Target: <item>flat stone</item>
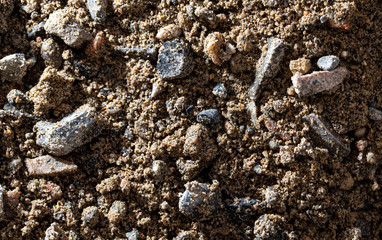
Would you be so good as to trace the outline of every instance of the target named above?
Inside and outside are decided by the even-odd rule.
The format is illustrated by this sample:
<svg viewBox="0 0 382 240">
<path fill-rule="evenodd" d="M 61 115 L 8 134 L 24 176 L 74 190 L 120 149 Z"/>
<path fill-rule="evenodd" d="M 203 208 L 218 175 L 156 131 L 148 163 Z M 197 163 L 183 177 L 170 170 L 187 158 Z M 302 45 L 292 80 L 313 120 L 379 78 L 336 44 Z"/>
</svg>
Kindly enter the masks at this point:
<svg viewBox="0 0 382 240">
<path fill-rule="evenodd" d="M 176 39 L 170 42 L 165 42 L 159 50 L 158 60 L 157 65 L 157 70 L 159 74 L 159 78 L 166 80 L 176 79 L 183 78 L 187 76 L 192 72 L 193 68 L 193 61 L 192 54 L 190 50 L 188 45 L 184 42 L 178 39 Z"/>
<path fill-rule="evenodd" d="M 25 57 L 25 55 L 21 53 L 14 53 L 16 54 L 9 55 L 1 59 L 0 60 L 0 77 L 2 81 L 5 81 L 20 82 L 26 73 L 27 69 L 27 65 Z"/>
<path fill-rule="evenodd" d="M 72 173 L 76 171 L 78 167 L 74 163 L 59 159 L 57 159 L 49 155 L 46 155 L 31 159 L 26 159 L 25 162 L 28 172 L 30 176 L 54 176 L 60 174 L 68 174 Z"/>
<path fill-rule="evenodd" d="M 120 55 L 135 58 L 139 58 L 152 61 L 156 61 L 158 56 L 158 50 L 155 46 L 151 45 L 147 45 L 147 46 L 126 47 L 116 47 L 115 49 Z"/>
<path fill-rule="evenodd" d="M 329 131 L 329 125 L 324 121 L 319 118 L 313 113 L 310 114 L 303 117 L 304 121 L 307 122 L 310 127 L 310 132 L 312 140 L 318 145 L 322 147 L 327 148 L 331 154 L 337 154 L 343 157 L 349 156 L 351 149 L 347 146 L 341 142 L 339 137 L 336 133 Z"/>
<path fill-rule="evenodd" d="M 296 93 L 301 96 L 305 96 L 312 95 L 325 91 L 329 90 L 342 83 L 344 79 L 348 74 L 348 70 L 344 67 L 340 67 L 332 71 L 316 71 L 310 74 L 305 75 L 295 74 L 292 78 L 292 82 Z"/>
<path fill-rule="evenodd" d="M 340 59 L 336 56 L 332 55 L 327 55 L 329 56 L 324 56 L 318 59 L 317 64 L 319 68 L 326 71 L 330 71 L 335 69 L 339 64 L 340 63 Z"/>
<path fill-rule="evenodd" d="M 44 121 L 36 122 L 35 128 L 37 131 L 37 139 L 36 143 L 50 153 L 57 156 L 62 156 L 67 154 L 79 147 L 89 142 L 99 134 L 102 130 L 101 124 L 97 122 L 95 114 L 95 108 L 85 104 L 72 113 L 56 123 L 52 123 Z"/>
<path fill-rule="evenodd" d="M 213 124 L 215 124 L 219 122 L 221 118 L 219 111 L 216 109 L 210 109 L 203 111 L 198 114 L 196 118 L 197 122 L 208 125 Z"/>
<path fill-rule="evenodd" d="M 250 98 L 254 101 L 258 97 L 262 86 L 265 82 L 264 81 L 272 78 L 276 76 L 279 71 L 281 63 L 285 54 L 284 42 L 280 39 L 272 37 L 268 39 L 267 50 L 263 50 L 262 54 L 256 65 L 256 71 L 255 80 L 249 89 Z"/>
<path fill-rule="evenodd" d="M 105 22 L 106 20 L 106 16 L 107 10 L 106 12 L 107 6 L 107 1 L 105 0 L 87 0 L 87 7 L 92 18 L 95 22 L 101 24 Z"/>
<path fill-rule="evenodd" d="M 369 115 L 368 113 L 369 119 L 376 121 L 382 121 L 382 111 L 379 110 L 375 108 L 371 107 L 369 107 Z"/>
<path fill-rule="evenodd" d="M 49 34 L 54 35 L 60 38 L 69 46 L 75 48 L 80 48 L 87 41 L 93 40 L 91 34 L 85 29 L 80 26 L 77 22 L 73 21 L 73 17 L 69 16 L 67 12 L 63 9 L 59 9 L 49 15 L 49 17 L 44 26 L 45 31 Z"/>
</svg>

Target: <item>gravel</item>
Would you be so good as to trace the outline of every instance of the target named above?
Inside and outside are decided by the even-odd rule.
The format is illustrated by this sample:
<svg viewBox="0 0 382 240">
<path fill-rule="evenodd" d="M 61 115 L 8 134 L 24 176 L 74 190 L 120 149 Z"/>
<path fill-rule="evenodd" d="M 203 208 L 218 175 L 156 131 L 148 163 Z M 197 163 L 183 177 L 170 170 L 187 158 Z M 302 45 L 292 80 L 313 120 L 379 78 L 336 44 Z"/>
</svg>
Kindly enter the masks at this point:
<svg viewBox="0 0 382 240">
<path fill-rule="evenodd" d="M 199 113 L 196 118 L 197 122 L 207 125 L 211 125 L 216 124 L 220 121 L 221 117 L 219 111 L 216 109 L 207 109 L 209 110 L 205 110 Z"/>
<path fill-rule="evenodd" d="M 21 53 L 14 53 L 16 54 L 9 55 L 1 59 L 0 60 L 0 79 L 3 81 L 17 82 L 21 82 L 21 81 L 25 75 L 27 70 L 27 66 L 26 62 L 25 55 Z"/>
<path fill-rule="evenodd" d="M 327 55 L 329 56 L 324 56 L 318 59 L 317 64 L 319 68 L 326 71 L 329 71 L 333 70 L 339 65 L 340 61 L 339 57 L 332 55 Z"/>
<path fill-rule="evenodd" d="M 220 99 L 224 99 L 226 98 L 228 94 L 227 95 L 227 91 L 223 83 L 218 83 L 213 89 L 212 93 L 216 96 L 222 98 Z"/>
<path fill-rule="evenodd" d="M 30 176 L 54 176 L 60 174 L 60 175 L 64 175 L 72 173 L 76 171 L 77 171 L 78 167 L 74 163 L 59 159 L 53 157 L 49 155 L 43 155 L 45 156 L 38 157 L 31 159 L 26 159 L 25 162 L 28 172 Z"/>
</svg>

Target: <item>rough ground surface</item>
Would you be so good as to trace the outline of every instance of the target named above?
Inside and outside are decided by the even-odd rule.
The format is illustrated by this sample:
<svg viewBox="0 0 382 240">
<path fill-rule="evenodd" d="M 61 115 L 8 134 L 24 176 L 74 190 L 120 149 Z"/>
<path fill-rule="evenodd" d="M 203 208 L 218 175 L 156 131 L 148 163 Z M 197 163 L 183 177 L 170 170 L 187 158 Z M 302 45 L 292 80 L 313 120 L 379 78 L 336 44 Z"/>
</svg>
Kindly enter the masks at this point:
<svg viewBox="0 0 382 240">
<path fill-rule="evenodd" d="M 382 111 L 382 5 L 380 0 L 289 0 L 220 0 L 208 1 L 162 0 L 108 1 L 66 0 L 0 0 L 0 225 L 0 239 L 281 239 L 382 239 L 381 203 Z M 37 122 L 49 122 L 53 126 L 85 104 L 93 106 L 102 131 L 85 138 L 78 125 L 67 122 L 68 132 L 56 136 L 61 139 L 70 133 L 81 138 L 81 143 L 72 146 L 58 158 L 75 166 L 76 171 L 57 171 L 53 161 L 36 161 L 34 167 L 49 174 L 37 175 L 27 173 L 30 161 L 50 154 L 36 143 L 41 132 L 34 128 Z M 310 74 L 320 70 L 316 60 L 330 54 L 340 59 L 339 67 L 348 69 L 347 77 L 334 88 L 309 96 L 299 96 L 293 89 L 291 79 L 294 73 Z M 263 81 L 257 98 L 251 100 L 248 90 L 256 78 L 256 65 L 278 70 Z M 210 189 L 196 192 L 187 202 L 189 208 L 207 216 L 198 218 L 179 209 L 179 200 L 194 182 Z M 258 64 L 262 54 L 268 53 L 267 44 L 270 37 L 282 39 L 285 55 L 280 62 L 273 59 L 274 54 L 267 54 Z M 326 122 L 326 126 L 313 129 L 303 118 L 311 114 Z M 338 154 L 322 142 L 327 140 L 342 145 L 347 154 Z M 197 114 L 210 109 L 219 114 L 208 115 L 213 124 L 197 120 Z M 170 77 L 161 77 L 158 68 L 177 62 L 184 64 L 170 67 L 178 72 L 165 72 Z M 172 41 L 184 43 L 187 48 L 162 49 Z M 215 87 L 221 83 L 225 88 L 218 95 Z M 321 143 L 312 137 L 312 131 L 321 136 Z M 335 140 L 322 136 L 326 132 L 331 133 Z M 211 197 L 211 193 L 218 193 L 218 201 Z M 166 54 L 163 58 L 157 56 L 159 52 Z M 9 63 L 16 56 L 23 56 Z"/>
</svg>

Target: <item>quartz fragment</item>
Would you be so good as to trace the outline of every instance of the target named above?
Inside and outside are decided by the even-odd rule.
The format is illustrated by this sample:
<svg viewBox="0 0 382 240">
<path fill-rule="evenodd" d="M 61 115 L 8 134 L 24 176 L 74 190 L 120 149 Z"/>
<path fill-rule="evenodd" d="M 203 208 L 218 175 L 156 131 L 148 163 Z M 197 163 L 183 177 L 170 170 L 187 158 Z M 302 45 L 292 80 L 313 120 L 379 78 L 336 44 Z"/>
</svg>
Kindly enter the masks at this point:
<svg viewBox="0 0 382 240">
<path fill-rule="evenodd" d="M 1 59 L 0 60 L 0 80 L 5 81 L 20 82 L 26 73 L 27 69 L 27 65 L 25 57 L 25 55 L 21 53 L 14 53 L 16 54 L 9 55 Z"/>
<path fill-rule="evenodd" d="M 43 156 L 31 159 L 26 159 L 25 162 L 27 168 L 30 176 L 53 176 L 59 174 L 68 174 L 76 171 L 78 166 L 73 163 L 64 160 L 60 160 L 53 157 L 49 155 L 45 155 Z"/>
<path fill-rule="evenodd" d="M 256 71 L 255 80 L 249 89 L 250 98 L 254 101 L 258 97 L 262 86 L 265 80 L 268 80 L 276 76 L 280 68 L 280 64 L 285 54 L 284 46 L 284 42 L 280 39 L 272 37 L 268 39 L 267 50 L 263 49 L 262 54 L 256 65 Z"/>
<path fill-rule="evenodd" d="M 52 123 L 44 121 L 39 122 L 34 126 L 37 130 L 37 139 L 36 143 L 50 153 L 57 156 L 62 156 L 67 154 L 79 147 L 89 142 L 101 132 L 101 125 L 97 122 L 95 114 L 95 108 L 85 104 L 69 115 L 65 117 L 60 121 L 56 123 Z"/>
<path fill-rule="evenodd" d="M 192 58 L 192 54 L 187 44 L 182 41 L 176 38 L 174 41 L 168 42 L 163 43 L 162 47 L 159 49 L 159 53 L 157 65 L 157 70 L 159 74 L 159 78 L 166 80 L 181 78 L 188 76 L 192 72 L 193 68 Z"/>
<path fill-rule="evenodd" d="M 107 1 L 105 0 L 87 0 L 87 7 L 93 20 L 97 23 L 101 23 L 100 24 L 104 23 L 106 19 L 106 15 Z"/>
<path fill-rule="evenodd" d="M 302 118 L 308 123 L 310 127 L 310 131 L 312 139 L 318 145 L 327 148 L 329 152 L 333 154 L 337 154 L 344 157 L 348 156 L 350 153 L 350 148 L 340 141 L 339 135 L 338 137 L 336 133 L 330 131 L 328 124 L 319 118 L 313 113 Z"/>
<path fill-rule="evenodd" d="M 317 64 L 319 68 L 326 71 L 330 71 L 335 69 L 339 64 L 340 63 L 340 59 L 337 56 L 331 55 L 327 56 L 324 56 L 318 59 Z"/>
<path fill-rule="evenodd" d="M 348 73 L 347 68 L 341 67 L 331 71 L 317 71 L 310 74 L 305 75 L 295 74 L 292 78 L 292 82 L 295 89 L 296 93 L 302 96 L 312 95 L 319 93 L 323 91 L 329 90 L 342 83 L 344 79 Z"/>
</svg>

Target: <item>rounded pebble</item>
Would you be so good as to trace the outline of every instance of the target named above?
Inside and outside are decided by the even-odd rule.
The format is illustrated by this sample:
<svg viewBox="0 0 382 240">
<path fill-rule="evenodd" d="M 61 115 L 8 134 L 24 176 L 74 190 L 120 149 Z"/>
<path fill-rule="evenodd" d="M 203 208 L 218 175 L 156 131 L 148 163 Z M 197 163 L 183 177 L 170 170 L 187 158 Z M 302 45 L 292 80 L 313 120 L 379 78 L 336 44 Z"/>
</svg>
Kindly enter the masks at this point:
<svg viewBox="0 0 382 240">
<path fill-rule="evenodd" d="M 339 65 L 340 61 L 340 60 L 337 56 L 331 55 L 327 56 L 324 56 L 318 59 L 317 64 L 320 69 L 327 71 L 333 70 Z"/>
<path fill-rule="evenodd" d="M 27 69 L 26 58 L 25 60 L 25 55 L 21 53 L 14 53 L 16 54 L 9 55 L 1 59 L 0 60 L 0 78 L 4 81 L 9 81 L 20 82 L 26 73 Z"/>
</svg>

